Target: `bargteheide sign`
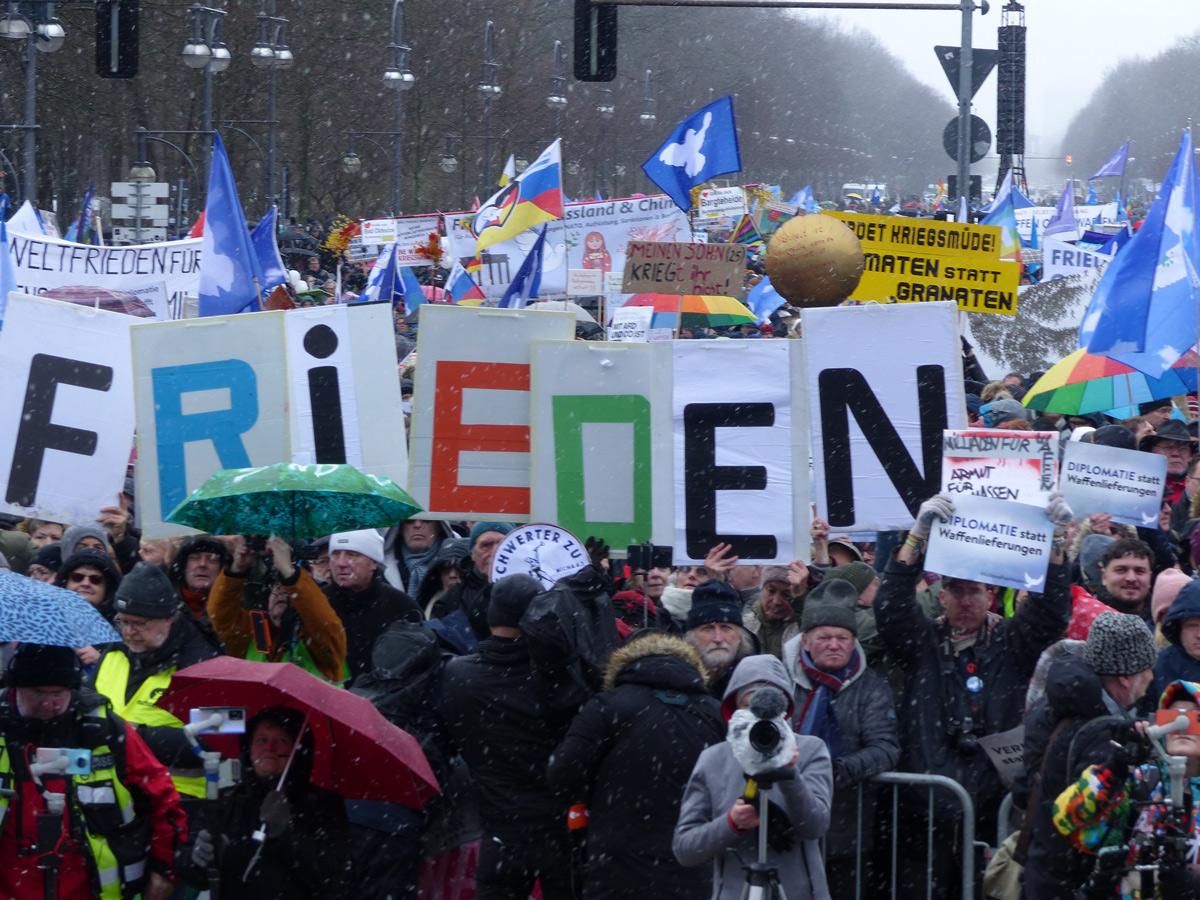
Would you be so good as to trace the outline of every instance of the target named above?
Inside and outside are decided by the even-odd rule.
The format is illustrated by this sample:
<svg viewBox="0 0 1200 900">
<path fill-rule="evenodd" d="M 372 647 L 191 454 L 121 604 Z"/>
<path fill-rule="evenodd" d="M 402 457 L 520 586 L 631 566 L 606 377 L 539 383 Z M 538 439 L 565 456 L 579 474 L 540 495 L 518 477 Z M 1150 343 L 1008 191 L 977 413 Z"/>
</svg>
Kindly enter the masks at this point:
<svg viewBox="0 0 1200 900">
<path fill-rule="evenodd" d="M 747 247 L 739 244 L 705 244 L 632 241 L 628 244 L 622 289 L 625 293 L 650 293 L 710 295 L 741 297 Z"/>
</svg>

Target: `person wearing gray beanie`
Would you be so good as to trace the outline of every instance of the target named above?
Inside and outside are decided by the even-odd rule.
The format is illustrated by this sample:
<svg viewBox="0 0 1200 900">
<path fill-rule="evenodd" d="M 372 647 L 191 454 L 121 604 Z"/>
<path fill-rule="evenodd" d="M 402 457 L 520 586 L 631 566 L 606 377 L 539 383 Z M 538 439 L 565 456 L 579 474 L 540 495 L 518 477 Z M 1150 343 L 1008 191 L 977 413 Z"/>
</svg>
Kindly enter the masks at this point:
<svg viewBox="0 0 1200 900">
<path fill-rule="evenodd" d="M 1103 679 L 1113 679 L 1137 677 L 1140 682 L 1141 677 L 1152 670 L 1157 658 L 1157 651 L 1151 631 L 1140 616 L 1112 611 L 1106 611 L 1098 616 L 1091 625 L 1084 649 L 1084 660 Z M 1140 698 L 1151 680 L 1147 677 L 1138 696 L 1131 703 L 1123 704 L 1127 709 Z M 1122 696 L 1113 696 L 1121 703 Z M 1117 691 L 1124 696 L 1124 689 Z"/>
</svg>

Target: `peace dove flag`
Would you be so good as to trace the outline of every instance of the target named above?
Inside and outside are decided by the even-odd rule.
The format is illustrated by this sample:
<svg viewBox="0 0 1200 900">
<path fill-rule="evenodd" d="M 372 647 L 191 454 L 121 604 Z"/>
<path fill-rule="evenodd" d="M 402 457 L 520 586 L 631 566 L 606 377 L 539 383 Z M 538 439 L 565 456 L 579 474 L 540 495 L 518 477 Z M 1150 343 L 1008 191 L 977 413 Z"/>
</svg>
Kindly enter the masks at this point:
<svg viewBox="0 0 1200 900">
<path fill-rule="evenodd" d="M 642 166 L 647 177 L 669 195 L 680 209 L 686 212 L 692 208 L 691 189 L 719 175 L 741 171 L 740 155 L 731 97 L 725 96 L 703 107 L 681 122 L 667 139 Z"/>
</svg>

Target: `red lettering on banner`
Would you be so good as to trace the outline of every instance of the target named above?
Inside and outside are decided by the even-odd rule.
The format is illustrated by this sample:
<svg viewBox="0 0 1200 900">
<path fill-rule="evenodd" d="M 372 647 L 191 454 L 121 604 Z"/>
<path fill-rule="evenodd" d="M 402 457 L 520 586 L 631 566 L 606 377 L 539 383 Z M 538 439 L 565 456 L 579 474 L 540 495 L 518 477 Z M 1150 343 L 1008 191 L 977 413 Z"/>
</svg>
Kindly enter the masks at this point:
<svg viewBox="0 0 1200 900">
<path fill-rule="evenodd" d="M 488 513 L 528 516 L 530 508 L 530 489 L 525 487 L 463 485 L 459 483 L 460 454 L 465 451 L 530 453 L 530 430 L 526 425 L 467 424 L 462 421 L 463 391 L 467 389 L 525 391 L 530 390 L 530 368 L 528 364 L 451 361 L 438 361 L 436 373 L 430 490 L 430 510 L 443 512 Z"/>
</svg>

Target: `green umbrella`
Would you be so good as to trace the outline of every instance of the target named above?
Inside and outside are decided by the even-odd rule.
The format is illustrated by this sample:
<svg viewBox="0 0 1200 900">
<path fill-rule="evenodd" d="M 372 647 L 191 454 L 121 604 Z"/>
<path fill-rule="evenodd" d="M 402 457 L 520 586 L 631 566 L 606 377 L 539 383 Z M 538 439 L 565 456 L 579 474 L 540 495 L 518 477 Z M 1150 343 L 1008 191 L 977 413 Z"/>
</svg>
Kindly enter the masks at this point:
<svg viewBox="0 0 1200 900">
<path fill-rule="evenodd" d="M 270 466 L 222 470 L 214 474 L 166 517 L 167 521 L 215 534 L 279 535 L 286 537 L 316 537 L 343 531 L 394 526 L 420 511 L 419 505 L 408 493 L 386 477 L 367 475 L 351 465 L 278 463 Z"/>
</svg>

